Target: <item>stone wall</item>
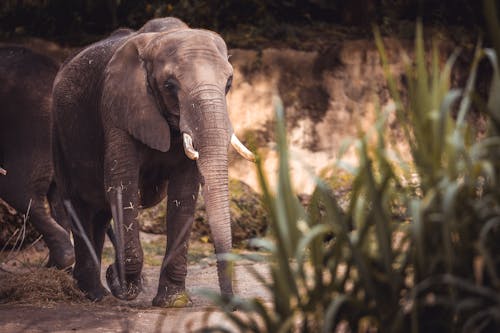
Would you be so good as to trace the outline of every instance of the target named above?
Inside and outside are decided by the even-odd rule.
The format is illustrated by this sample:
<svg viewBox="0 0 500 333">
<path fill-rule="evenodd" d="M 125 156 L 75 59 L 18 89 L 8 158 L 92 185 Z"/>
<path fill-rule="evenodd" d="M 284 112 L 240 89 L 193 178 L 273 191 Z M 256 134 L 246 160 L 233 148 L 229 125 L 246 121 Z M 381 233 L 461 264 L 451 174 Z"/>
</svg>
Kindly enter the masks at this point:
<svg viewBox="0 0 500 333">
<path fill-rule="evenodd" d="M 353 40 L 332 46 L 320 52 L 307 52 L 290 50 L 266 49 L 262 51 L 232 50 L 230 59 L 235 69 L 233 89 L 228 95 L 229 112 L 236 134 L 245 141 L 253 137 L 259 151 L 265 158 L 265 166 L 268 172 L 271 184 L 275 184 L 275 172 L 277 165 L 276 153 L 271 149 L 275 145 L 274 132 L 275 121 L 273 102 L 274 96 L 280 96 L 284 103 L 290 149 L 293 155 L 291 163 L 292 180 L 299 193 L 310 193 L 315 186 L 311 173 L 317 174 L 334 165 L 343 142 L 374 126 L 376 100 L 385 109 L 393 105 L 387 89 L 379 55 L 374 42 L 366 40 Z M 397 79 L 405 72 L 403 59 L 410 48 L 411 43 L 403 44 L 395 40 L 385 40 L 391 69 Z M 231 160 L 230 176 L 241 180 L 259 191 L 259 187 L 254 166 L 234 155 Z M 356 162 L 352 149 L 343 157 L 349 162 Z M 392 134 L 396 136 L 400 135 L 392 117 Z"/>
</svg>

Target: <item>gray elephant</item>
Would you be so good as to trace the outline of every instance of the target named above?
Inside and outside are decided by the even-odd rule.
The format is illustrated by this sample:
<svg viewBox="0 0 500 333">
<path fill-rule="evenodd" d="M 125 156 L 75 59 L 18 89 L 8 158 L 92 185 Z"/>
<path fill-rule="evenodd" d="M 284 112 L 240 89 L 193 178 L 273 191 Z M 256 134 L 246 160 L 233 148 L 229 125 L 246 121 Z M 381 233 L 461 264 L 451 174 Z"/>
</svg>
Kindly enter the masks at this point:
<svg viewBox="0 0 500 333">
<path fill-rule="evenodd" d="M 107 282 L 114 296 L 123 299 L 134 299 L 140 291 L 140 278 L 143 262 L 143 252 L 139 241 L 138 208 L 153 206 L 167 195 L 167 248 L 161 269 L 157 294 L 153 300 L 154 306 L 183 306 L 189 303 L 185 289 L 188 241 L 200 183 L 203 188 L 211 231 L 214 239 L 220 288 L 223 295 L 233 294 L 230 266 L 223 256 L 232 250 L 228 198 L 228 150 L 230 141 L 248 160 L 254 157 L 234 135 L 228 115 L 225 96 L 231 87 L 233 70 L 228 60 L 227 48 L 222 38 L 212 31 L 192 29 L 176 18 L 166 18 L 150 21 L 137 32 L 124 31 L 87 47 L 66 62 L 57 75 L 53 90 L 54 134 L 54 150 L 57 183 L 62 185 L 63 195 L 70 200 L 99 259 L 102 252 L 105 231 L 113 214 L 111 208 L 122 206 L 123 221 L 124 271 L 120 272 L 119 257 L 106 271 Z M 100 266 L 93 261 L 88 247 L 80 236 L 75 235 L 76 263 L 73 272 L 79 286 L 91 300 L 99 300 L 107 293 L 100 280 Z"/>
<path fill-rule="evenodd" d="M 29 220 L 42 235 L 49 248 L 49 259 L 48 266 L 55 266 L 59 268 L 67 268 L 74 263 L 73 247 L 70 241 L 68 220 L 57 192 L 57 188 L 53 180 L 54 173 L 52 161 L 51 128 L 51 117 L 50 112 L 52 84 L 59 66 L 49 58 L 19 46 L 5 46 L 0 48 L 0 171 L 3 175 L 0 179 L 0 196 L 21 213 L 26 212 L 31 201 Z"/>
</svg>

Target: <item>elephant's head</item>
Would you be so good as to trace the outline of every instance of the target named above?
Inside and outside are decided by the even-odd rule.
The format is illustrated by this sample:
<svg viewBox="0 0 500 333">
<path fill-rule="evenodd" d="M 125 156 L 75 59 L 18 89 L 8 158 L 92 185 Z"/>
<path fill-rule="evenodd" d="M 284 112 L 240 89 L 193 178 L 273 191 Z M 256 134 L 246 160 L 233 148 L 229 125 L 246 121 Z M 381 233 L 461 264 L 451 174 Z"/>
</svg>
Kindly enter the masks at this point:
<svg viewBox="0 0 500 333">
<path fill-rule="evenodd" d="M 217 255 L 228 253 L 231 248 L 231 238 L 228 195 L 228 163 L 227 150 L 230 142 L 246 159 L 253 159 L 253 155 L 244 147 L 234 135 L 227 111 L 226 96 L 231 87 L 234 70 L 228 61 L 227 47 L 220 36 L 210 31 L 190 29 L 182 25 L 167 32 L 138 34 L 117 50 L 107 67 L 103 102 L 114 107 L 106 109 L 120 110 L 120 114 L 110 114 L 111 121 L 151 148 L 164 152 L 170 149 L 172 132 L 182 133 L 185 153 L 191 159 L 196 160 L 203 184 L 203 193 Z M 226 261 L 218 260 L 219 279 L 222 293 L 229 295 L 232 291 L 230 275 L 226 273 Z"/>
</svg>

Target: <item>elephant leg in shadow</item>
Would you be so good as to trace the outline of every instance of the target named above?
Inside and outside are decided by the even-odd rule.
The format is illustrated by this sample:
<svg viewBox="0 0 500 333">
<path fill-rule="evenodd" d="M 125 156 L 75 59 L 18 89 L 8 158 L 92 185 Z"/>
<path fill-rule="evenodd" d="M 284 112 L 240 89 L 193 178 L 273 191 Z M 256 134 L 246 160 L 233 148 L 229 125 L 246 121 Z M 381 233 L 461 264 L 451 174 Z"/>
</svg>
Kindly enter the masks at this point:
<svg viewBox="0 0 500 333">
<path fill-rule="evenodd" d="M 82 202 L 77 201 L 72 204 L 79 221 L 90 221 L 90 223 L 83 222 L 81 226 L 83 229 L 87 238 L 90 243 L 90 248 L 83 236 L 78 230 L 79 228 L 74 225 L 73 230 L 76 261 L 73 271 L 73 275 L 77 281 L 79 288 L 84 291 L 90 299 L 96 301 L 100 300 L 109 293 L 102 284 L 100 278 L 101 268 L 100 263 L 106 231 L 111 217 L 110 214 L 103 211 L 95 211 L 88 205 Z M 92 254 L 93 251 L 96 257 Z"/>
<path fill-rule="evenodd" d="M 186 166 L 182 166 L 183 171 L 174 172 L 175 178 L 170 179 L 168 186 L 167 205 L 167 244 L 166 253 L 161 268 L 160 276 L 157 294 L 153 300 L 153 306 L 167 306 L 172 307 L 189 305 L 191 303 L 185 291 L 185 281 L 187 274 L 187 259 L 188 243 L 194 218 L 194 213 L 199 190 L 199 178 L 196 164 L 190 161 Z"/>
<path fill-rule="evenodd" d="M 69 232 L 63 227 L 55 221 L 51 214 L 51 210 L 49 202 L 45 196 L 40 196 L 42 197 L 32 199 L 29 214 L 29 219 L 37 229 L 43 236 L 44 241 L 49 249 L 49 260 L 47 264 L 48 268 L 54 266 L 60 269 L 69 269 L 74 262 L 74 254 L 73 247 L 70 241 Z"/>
</svg>

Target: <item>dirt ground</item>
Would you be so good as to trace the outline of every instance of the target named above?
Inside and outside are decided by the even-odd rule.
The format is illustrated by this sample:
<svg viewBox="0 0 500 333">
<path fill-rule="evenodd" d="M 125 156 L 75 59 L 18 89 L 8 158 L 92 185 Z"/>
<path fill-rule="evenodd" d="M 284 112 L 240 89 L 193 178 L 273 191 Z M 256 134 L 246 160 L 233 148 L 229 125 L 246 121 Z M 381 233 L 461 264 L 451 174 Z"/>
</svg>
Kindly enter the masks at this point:
<svg viewBox="0 0 500 333">
<path fill-rule="evenodd" d="M 110 296 L 98 303 L 84 302 L 37 300 L 31 303 L 21 302 L 0 304 L 0 332 L 189 332 L 198 331 L 211 325 L 223 326 L 231 332 L 238 332 L 236 328 L 230 325 L 224 314 L 215 310 L 211 301 L 199 293 L 200 290 L 211 290 L 218 291 L 218 282 L 214 256 L 211 244 L 195 243 L 190 246 L 187 288 L 193 302 L 193 307 L 181 309 L 164 309 L 150 306 L 152 299 L 156 293 L 161 257 L 165 240 L 163 236 L 142 234 L 143 247 L 145 251 L 145 266 L 143 270 L 144 290 L 136 300 L 128 302 L 120 301 Z M 239 296 L 247 298 L 258 297 L 268 303 L 271 299 L 264 286 L 246 269 L 251 265 L 266 276 L 270 276 L 265 264 L 244 260 L 235 264 L 235 291 Z M 11 274 L 5 271 L 18 273 L 39 269 L 47 252 L 44 247 L 36 246 L 18 253 L 15 258 L 7 261 L 0 259 L 0 274 Z M 111 261 L 112 256 L 110 244 L 106 244 L 103 259 L 103 272 Z M 105 286 L 105 279 L 103 274 L 102 279 Z M 0 303 L 6 301 L 0 299 Z"/>
</svg>

